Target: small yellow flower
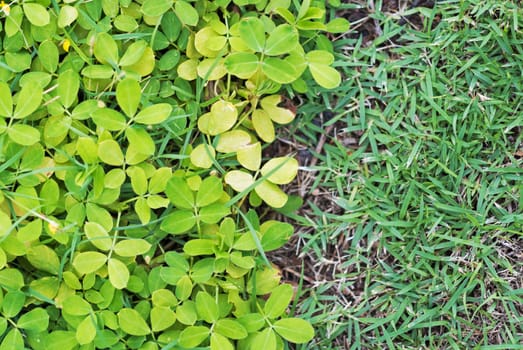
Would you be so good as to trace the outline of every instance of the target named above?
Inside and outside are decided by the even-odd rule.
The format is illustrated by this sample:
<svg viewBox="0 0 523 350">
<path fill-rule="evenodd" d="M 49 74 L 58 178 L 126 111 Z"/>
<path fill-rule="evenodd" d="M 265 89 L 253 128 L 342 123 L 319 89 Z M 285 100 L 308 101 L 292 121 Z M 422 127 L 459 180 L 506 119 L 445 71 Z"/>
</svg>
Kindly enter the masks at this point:
<svg viewBox="0 0 523 350">
<path fill-rule="evenodd" d="M 64 50 L 64 51 L 69 52 L 69 49 L 71 45 L 71 41 L 70 43 L 69 39 L 64 39 L 63 44 L 62 42 L 62 46 Z"/>
<path fill-rule="evenodd" d="M 7 16 L 9 16 L 10 12 L 10 6 L 7 4 L 2 0 L 1 2 L 0 0 L 0 10 Z"/>
<path fill-rule="evenodd" d="M 57 223 L 53 221 L 49 221 L 48 224 L 48 228 L 50 233 L 52 234 L 56 234 L 58 231 L 60 227 L 61 226 Z"/>
</svg>

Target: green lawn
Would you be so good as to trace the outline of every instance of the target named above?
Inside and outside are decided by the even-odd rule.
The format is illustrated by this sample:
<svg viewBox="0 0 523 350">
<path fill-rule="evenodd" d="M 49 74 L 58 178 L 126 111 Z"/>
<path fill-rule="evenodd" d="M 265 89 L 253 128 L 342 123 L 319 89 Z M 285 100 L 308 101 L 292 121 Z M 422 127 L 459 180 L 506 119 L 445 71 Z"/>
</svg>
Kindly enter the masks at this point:
<svg viewBox="0 0 523 350">
<path fill-rule="evenodd" d="M 434 8 L 395 8 L 376 0 L 373 12 L 353 1 L 331 10 L 348 16 L 358 12 L 366 14 L 354 22 L 351 32 L 335 41 L 338 68 L 344 72 L 346 80 L 334 93 L 321 90 L 310 91 L 300 107 L 298 122 L 289 128 L 287 141 L 305 162 L 296 192 L 307 191 L 306 206 L 298 218 L 301 235 L 293 243 L 303 261 L 302 296 L 296 312 L 309 319 L 317 330 L 315 341 L 301 349 L 521 349 L 523 345 L 523 149 L 521 129 L 523 125 L 523 10 L 513 1 L 438 1 Z M 301 273 L 300 261 L 284 270 Z"/>
</svg>

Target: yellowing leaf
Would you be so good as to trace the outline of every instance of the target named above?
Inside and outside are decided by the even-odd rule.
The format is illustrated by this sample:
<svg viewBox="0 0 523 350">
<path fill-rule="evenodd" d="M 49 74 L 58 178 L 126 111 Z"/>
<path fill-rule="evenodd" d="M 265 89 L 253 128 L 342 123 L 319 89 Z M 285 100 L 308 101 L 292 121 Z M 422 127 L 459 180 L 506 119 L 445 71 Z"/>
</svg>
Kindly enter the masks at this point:
<svg viewBox="0 0 523 350">
<path fill-rule="evenodd" d="M 238 118 L 238 112 L 235 106 L 230 102 L 222 100 L 219 100 L 212 105 L 210 114 L 207 115 L 206 119 L 199 124 L 200 130 L 205 130 L 207 134 L 213 135 L 217 135 L 222 133 L 232 128 L 236 122 Z"/>
<path fill-rule="evenodd" d="M 73 267 L 82 275 L 91 273 L 96 271 L 102 267 L 106 263 L 107 259 L 107 255 L 97 252 L 82 252 L 77 254 L 73 260 Z"/>
<path fill-rule="evenodd" d="M 252 122 L 255 130 L 259 137 L 264 141 L 268 143 L 274 141 L 275 137 L 275 133 L 274 126 L 269 116 L 265 110 L 256 109 L 252 114 Z"/>
<path fill-rule="evenodd" d="M 112 140 L 105 140 L 100 142 L 98 146 L 98 157 L 105 163 L 109 165 L 118 166 L 122 165 L 124 162 L 124 157 L 121 149 L 119 145 L 116 141 Z"/>
<path fill-rule="evenodd" d="M 192 164 L 198 167 L 206 169 L 210 168 L 213 164 L 215 157 L 216 153 L 213 147 L 209 145 L 205 144 L 201 144 L 194 148 L 190 155 L 190 157 Z"/>
<path fill-rule="evenodd" d="M 272 95 L 264 98 L 260 101 L 263 110 L 265 110 L 271 119 L 275 122 L 279 124 L 287 124 L 294 120 L 295 114 L 291 110 L 284 108 L 278 107 L 278 104 L 281 102 L 282 98 L 280 95 Z"/>
<path fill-rule="evenodd" d="M 246 172 L 237 170 L 232 170 L 227 173 L 224 178 L 225 182 L 230 186 L 237 192 L 241 192 L 245 190 L 254 183 L 254 179 L 252 175 Z"/>
<path fill-rule="evenodd" d="M 261 150 L 261 145 L 258 141 L 254 144 L 252 144 L 241 147 L 237 152 L 237 159 L 240 164 L 244 167 L 249 170 L 256 171 L 258 170 L 261 164 L 262 153 Z"/>
<path fill-rule="evenodd" d="M 199 61 L 196 59 L 190 59 L 183 62 L 178 66 L 177 71 L 178 74 L 182 79 L 190 81 L 195 80 L 198 76 L 197 68 L 198 66 Z"/>
<path fill-rule="evenodd" d="M 149 74 L 153 71 L 155 65 L 155 61 L 154 52 L 151 47 L 145 47 L 142 56 L 134 63 L 130 65 L 124 65 L 121 63 L 124 69 L 138 74 L 143 77 Z"/>
<path fill-rule="evenodd" d="M 118 104 L 122 110 L 128 117 L 132 117 L 136 112 L 140 101 L 141 89 L 139 83 L 134 79 L 130 78 L 126 78 L 118 83 L 116 90 L 116 97 Z"/>
<path fill-rule="evenodd" d="M 134 119 L 136 123 L 145 124 L 158 124 L 166 120 L 170 115 L 172 111 L 172 106 L 166 103 L 160 103 L 147 107 L 139 112 Z"/>
<path fill-rule="evenodd" d="M 325 64 L 310 62 L 309 65 L 309 69 L 315 81 L 321 86 L 327 89 L 332 89 L 340 85 L 341 81 L 340 73 L 333 68 Z"/>
<path fill-rule="evenodd" d="M 270 206 L 274 208 L 280 208 L 284 206 L 288 199 L 288 196 L 276 185 L 268 181 L 264 181 L 255 187 L 255 191 L 262 200 L 266 202 Z"/>
<path fill-rule="evenodd" d="M 288 184 L 296 177 L 298 169 L 298 163 L 295 158 L 287 157 L 278 157 L 270 160 L 262 167 L 261 172 L 263 176 L 268 176 L 268 180 L 276 184 Z"/>
<path fill-rule="evenodd" d="M 223 63 L 223 59 L 217 59 L 214 58 L 210 59 L 205 59 L 200 62 L 197 67 L 197 73 L 200 78 L 205 79 L 211 81 L 221 79 L 227 72 L 227 71 Z"/>
<path fill-rule="evenodd" d="M 242 148 L 250 143 L 251 139 L 250 135 L 246 132 L 241 130 L 233 130 L 220 134 L 218 137 L 218 141 L 216 145 L 216 151 L 223 153 L 228 153 L 235 152 Z"/>
</svg>

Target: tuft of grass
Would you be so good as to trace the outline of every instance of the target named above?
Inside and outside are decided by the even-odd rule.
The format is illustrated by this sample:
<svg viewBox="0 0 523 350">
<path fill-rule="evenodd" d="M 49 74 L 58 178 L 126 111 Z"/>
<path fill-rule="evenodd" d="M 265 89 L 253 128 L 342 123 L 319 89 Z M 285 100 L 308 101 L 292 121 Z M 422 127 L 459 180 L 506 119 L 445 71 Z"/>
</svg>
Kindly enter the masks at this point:
<svg viewBox="0 0 523 350">
<path fill-rule="evenodd" d="M 299 110 L 301 116 L 289 130 L 289 141 L 302 159 L 303 169 L 297 192 L 307 192 L 305 208 L 298 219 L 303 228 L 294 243 L 302 261 L 286 269 L 304 280 L 302 296 L 296 312 L 311 320 L 317 331 L 315 342 L 302 349 L 464 349 L 520 349 L 523 342 L 523 126 L 523 43 L 519 34 L 523 25 L 523 13 L 514 1 L 439 1 L 433 8 L 402 6 L 384 0 L 374 2 L 369 11 L 362 2 L 352 1 L 330 10 L 332 15 L 352 16 L 353 30 L 335 41 L 336 65 L 345 73 L 345 83 L 333 93 L 320 90 L 309 92 Z"/>
</svg>

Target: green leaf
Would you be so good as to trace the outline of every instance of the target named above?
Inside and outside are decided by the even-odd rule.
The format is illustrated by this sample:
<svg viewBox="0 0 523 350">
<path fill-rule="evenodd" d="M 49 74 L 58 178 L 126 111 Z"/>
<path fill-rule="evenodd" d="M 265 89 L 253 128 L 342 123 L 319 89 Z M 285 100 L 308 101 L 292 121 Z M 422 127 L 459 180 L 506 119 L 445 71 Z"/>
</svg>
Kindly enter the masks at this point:
<svg viewBox="0 0 523 350">
<path fill-rule="evenodd" d="M 68 5 L 65 5 L 61 6 L 60 11 L 58 17 L 57 24 L 59 28 L 63 28 L 70 25 L 77 19 L 78 15 L 78 11 L 75 7 Z"/>
<path fill-rule="evenodd" d="M 136 123 L 145 124 L 149 125 L 158 124 L 166 120 L 170 115 L 172 111 L 172 106 L 166 103 L 161 103 L 149 106 L 142 110 L 135 116 L 134 120 Z"/>
<path fill-rule="evenodd" d="M 283 24 L 276 27 L 270 34 L 267 40 L 265 48 L 264 53 L 269 56 L 277 56 L 288 53 L 295 49 L 299 42 L 299 35 L 296 29 L 292 26 L 288 24 Z"/>
<path fill-rule="evenodd" d="M 314 63 L 327 65 L 331 65 L 334 61 L 334 56 L 330 52 L 323 50 L 315 50 L 311 51 L 306 54 L 306 58 L 309 63 Z"/>
<path fill-rule="evenodd" d="M 54 275 L 58 274 L 60 270 L 60 260 L 57 253 L 52 249 L 46 245 L 41 244 L 32 247 L 28 249 L 26 257 L 30 264 L 36 268 L 36 269 L 50 273 Z"/>
<path fill-rule="evenodd" d="M 340 85 L 341 81 L 341 77 L 339 72 L 333 68 L 327 65 L 313 62 L 309 62 L 308 66 L 311 73 L 315 81 L 321 86 L 327 89 L 331 89 L 335 88 Z"/>
<path fill-rule="evenodd" d="M 36 3 L 23 3 L 23 8 L 25 17 L 29 20 L 30 23 L 36 26 L 41 27 L 45 26 L 50 23 L 50 16 L 46 9 L 43 5 Z"/>
<path fill-rule="evenodd" d="M 127 169 L 127 174 L 131 180 L 131 186 L 134 192 L 135 193 L 140 196 L 144 195 L 147 191 L 147 178 L 144 170 L 140 167 L 136 166 L 132 166 Z"/>
<path fill-rule="evenodd" d="M 12 98 L 11 91 L 8 84 L 4 82 L 0 82 L 0 116 L 7 117 L 7 116 L 11 116 L 13 111 L 13 102 Z"/>
<path fill-rule="evenodd" d="M 202 343 L 202 342 L 209 337 L 210 331 L 207 327 L 203 326 L 189 326 L 182 331 L 179 336 L 178 341 L 179 345 L 186 348 L 192 348 L 196 347 Z"/>
<path fill-rule="evenodd" d="M 151 298 L 153 306 L 158 307 L 173 307 L 177 305 L 178 301 L 172 291 L 171 291 L 167 289 L 158 289 L 153 292 Z"/>
<path fill-rule="evenodd" d="M 124 161 L 124 157 L 119 145 L 116 141 L 108 139 L 110 140 L 105 140 L 99 143 L 98 148 L 98 157 L 105 163 L 109 165 L 118 166 L 123 165 Z"/>
<path fill-rule="evenodd" d="M 176 207 L 186 209 L 191 209 L 194 207 L 195 203 L 194 193 L 190 188 L 185 180 L 177 176 L 172 176 L 167 183 L 165 191 L 166 194 L 169 199 Z"/>
<path fill-rule="evenodd" d="M 202 143 L 194 148 L 191 152 L 190 157 L 191 163 L 197 167 L 205 169 L 209 169 L 213 164 L 216 154 L 215 150 L 212 146 L 205 143 Z"/>
<path fill-rule="evenodd" d="M 199 215 L 200 220 L 205 223 L 209 224 L 213 224 L 218 223 L 221 219 L 230 214 L 230 208 L 224 204 L 220 203 L 215 203 L 208 206 L 201 208 Z"/>
<path fill-rule="evenodd" d="M 76 339 L 80 345 L 88 344 L 92 342 L 96 336 L 96 328 L 93 317 L 88 315 L 78 324 L 75 335 Z"/>
<path fill-rule="evenodd" d="M 84 316 L 89 314 L 92 310 L 91 304 L 90 304 L 84 299 L 78 295 L 74 294 L 69 296 L 64 300 L 63 299 L 62 308 L 64 312 L 70 315 L 77 316 Z"/>
<path fill-rule="evenodd" d="M 58 77 L 58 85 L 57 92 L 61 102 L 64 107 L 67 108 L 71 107 L 77 97 L 80 85 L 80 79 L 78 73 L 71 69 L 61 72 Z"/>
<path fill-rule="evenodd" d="M 187 275 L 183 275 L 176 283 L 176 287 L 175 291 L 176 297 L 180 300 L 186 300 L 190 297 L 192 292 L 193 286 L 191 279 Z"/>
<path fill-rule="evenodd" d="M 163 219 L 160 228 L 164 231 L 173 234 L 180 234 L 186 232 L 190 230 L 195 226 L 196 222 L 196 218 L 193 212 L 189 210 L 175 210 L 170 214 Z"/>
<path fill-rule="evenodd" d="M 24 277 L 21 272 L 17 269 L 11 268 L 7 268 L 0 271 L 0 286 L 4 288 L 16 290 L 22 288 L 24 285 Z"/>
<path fill-rule="evenodd" d="M 139 150 L 140 154 L 143 154 L 149 156 L 153 155 L 155 152 L 155 145 L 154 141 L 149 133 L 143 128 L 139 126 L 133 126 L 126 129 L 125 133 L 131 147 L 135 147 Z"/>
<path fill-rule="evenodd" d="M 35 128 L 31 126 L 23 124 L 16 124 L 8 128 L 8 135 L 11 140 L 16 143 L 25 146 L 30 146 L 36 143 L 40 140 L 40 132 Z"/>
<path fill-rule="evenodd" d="M 2 308 L 2 312 L 4 316 L 8 318 L 12 318 L 16 316 L 22 309 L 24 305 L 26 298 L 24 293 L 20 291 L 10 291 L 3 296 Z"/>
<path fill-rule="evenodd" d="M 225 182 L 230 186 L 237 192 L 242 192 L 254 183 L 254 179 L 252 175 L 246 172 L 237 170 L 232 170 L 227 173 L 224 178 Z"/>
<path fill-rule="evenodd" d="M 278 184 L 288 184 L 296 177 L 298 170 L 299 165 L 297 159 L 290 157 L 279 157 L 269 160 L 261 169 L 261 173 L 263 176 L 267 176 L 267 180 L 273 183 Z"/>
<path fill-rule="evenodd" d="M 17 322 L 17 326 L 22 329 L 32 332 L 42 332 L 46 330 L 48 326 L 49 322 L 49 316 L 46 310 L 40 307 L 37 307 L 28 312 L 21 315 Z"/>
<path fill-rule="evenodd" d="M 107 259 L 107 255 L 97 252 L 81 252 L 76 255 L 73 261 L 73 267 L 82 275 L 91 273 L 95 272 L 99 269 L 106 263 Z"/>
<path fill-rule="evenodd" d="M 210 345 L 210 349 L 213 350 L 234 350 L 234 347 L 232 343 L 225 337 L 217 333 L 212 333 L 211 336 Z"/>
<path fill-rule="evenodd" d="M 45 348 L 52 348 L 64 350 L 71 350 L 77 347 L 78 345 L 75 334 L 75 332 L 69 331 L 63 331 L 59 330 L 57 331 L 53 331 L 45 337 Z"/>
<path fill-rule="evenodd" d="M 209 294 L 205 292 L 201 291 L 196 294 L 196 308 L 199 318 L 203 320 L 208 323 L 213 323 L 217 321 L 219 317 L 219 312 L 218 305 L 215 299 Z"/>
<path fill-rule="evenodd" d="M 94 222 L 87 222 L 84 226 L 84 231 L 91 244 L 92 244 L 97 248 L 103 251 L 108 251 L 112 246 L 112 239 L 109 235 L 107 231 L 103 226 L 98 223 Z"/>
<path fill-rule="evenodd" d="M 140 336 L 144 336 L 152 333 L 149 327 L 138 311 L 128 308 L 122 308 L 118 313 L 118 320 L 120 328 L 125 332 L 131 335 Z"/>
<path fill-rule="evenodd" d="M 265 44 L 265 31 L 263 23 L 259 18 L 255 17 L 249 17 L 243 19 L 239 24 L 239 31 L 240 37 L 250 49 L 256 52 L 260 52 L 264 50 Z"/>
<path fill-rule="evenodd" d="M 255 192 L 269 205 L 274 208 L 280 208 L 284 206 L 287 201 L 288 197 L 278 186 L 268 181 L 264 181 L 255 187 Z"/>
<path fill-rule="evenodd" d="M 185 1 L 181 0 L 177 0 L 175 3 L 175 7 L 174 11 L 180 20 L 183 24 L 191 26 L 197 26 L 199 19 L 198 13 L 195 8 Z"/>
<path fill-rule="evenodd" d="M 203 207 L 211 204 L 215 202 L 221 198 L 223 191 L 223 186 L 221 181 L 218 177 L 214 176 L 210 176 L 205 178 L 200 185 L 196 198 L 196 206 Z"/>
<path fill-rule="evenodd" d="M 42 98 L 43 94 L 42 89 L 38 84 L 26 84 L 21 90 L 18 96 L 17 103 L 13 116 L 13 118 L 17 119 L 21 119 L 26 117 L 33 113 L 40 105 Z"/>
<path fill-rule="evenodd" d="M 172 7 L 173 1 L 171 0 L 145 0 L 142 5 L 141 11 L 147 16 L 154 17 L 160 16 L 164 14 L 166 12 Z"/>
<path fill-rule="evenodd" d="M 330 33 L 344 33 L 348 31 L 350 27 L 350 23 L 347 19 L 340 17 L 339 17 L 332 20 L 326 24 L 326 30 Z"/>
<path fill-rule="evenodd" d="M 101 108 L 97 110 L 91 115 L 93 120 L 97 126 L 105 129 L 111 131 L 119 131 L 125 129 L 127 125 L 125 116 L 119 112 L 109 108 Z"/>
<path fill-rule="evenodd" d="M 256 335 L 252 343 L 251 350 L 277 350 L 277 345 L 276 334 L 271 328 L 267 328 L 262 331 Z"/>
<path fill-rule="evenodd" d="M 288 318 L 276 321 L 273 325 L 274 330 L 281 336 L 285 339 L 291 342 L 299 344 L 306 343 L 310 341 L 314 336 L 314 330 L 310 324 L 310 323 L 302 319 L 296 318 Z"/>
<path fill-rule="evenodd" d="M 130 275 L 129 271 L 127 267 L 123 262 L 118 259 L 110 258 L 108 261 L 108 269 L 109 279 L 112 285 L 117 289 L 121 289 L 126 288 L 129 280 Z"/>
<path fill-rule="evenodd" d="M 290 63 L 284 60 L 278 58 L 274 58 L 266 58 L 262 63 L 262 70 L 265 75 L 270 79 L 278 83 L 283 84 L 287 84 L 292 82 L 299 78 L 299 75 L 294 66 Z"/>
<path fill-rule="evenodd" d="M 257 109 L 252 112 L 252 123 L 256 132 L 260 138 L 264 141 L 268 143 L 272 142 L 275 138 L 275 133 L 274 126 L 268 114 L 263 110 Z M 254 166 L 254 164 L 250 164 L 249 166 Z M 252 163 L 247 161 L 244 163 Z M 252 150 L 253 152 L 256 150 Z"/>
<path fill-rule="evenodd" d="M 0 345 L 0 350 L 21 350 L 25 349 L 24 345 L 24 341 L 21 333 L 20 330 L 16 329 L 17 328 L 12 328 L 6 335 Z"/>
<path fill-rule="evenodd" d="M 214 331 L 228 338 L 233 339 L 242 339 L 247 337 L 248 333 L 244 326 L 239 322 L 233 319 L 221 319 L 216 322 L 214 327 Z"/>
<path fill-rule="evenodd" d="M 129 45 L 129 46 L 120 60 L 120 65 L 125 67 L 130 66 L 139 62 L 139 61 L 143 56 L 148 46 L 146 40 L 138 40 Z"/>
<path fill-rule="evenodd" d="M 186 242 L 183 249 L 186 254 L 190 256 L 209 255 L 214 254 L 216 243 L 214 240 L 208 239 L 193 239 Z"/>
<path fill-rule="evenodd" d="M 267 318 L 274 319 L 280 317 L 284 313 L 293 297 L 294 291 L 290 284 L 282 284 L 274 289 L 271 294 L 264 306 L 264 313 Z"/>
<path fill-rule="evenodd" d="M 92 79 L 111 79 L 115 73 L 112 67 L 108 65 L 92 65 L 85 67 L 81 72 L 83 76 Z"/>
<path fill-rule="evenodd" d="M 119 57 L 117 44 L 113 38 L 107 33 L 102 32 L 97 35 L 94 44 L 94 54 L 97 60 L 101 63 L 110 65 L 116 68 L 118 61 Z"/>
<path fill-rule="evenodd" d="M 133 257 L 147 253 L 151 247 L 150 243 L 143 239 L 127 239 L 121 241 L 116 244 L 114 248 L 114 252 L 120 256 L 125 257 Z"/>
<path fill-rule="evenodd" d="M 168 328 L 174 324 L 176 320 L 176 316 L 174 312 L 168 307 L 162 306 L 156 306 L 151 309 L 150 315 L 151 323 L 153 332 L 156 332 L 164 330 Z"/>
<path fill-rule="evenodd" d="M 269 251 L 277 249 L 281 247 L 286 243 L 292 235 L 294 231 L 293 226 L 289 224 L 280 222 L 270 222 L 270 221 L 263 224 L 261 228 L 262 230 L 262 238 L 261 240 L 262 246 L 265 251 Z"/>
<path fill-rule="evenodd" d="M 135 79 L 130 78 L 126 78 L 118 83 L 116 90 L 116 97 L 118 104 L 125 114 L 130 118 L 132 118 L 136 112 L 140 101 L 141 90 L 140 85 Z"/>
<path fill-rule="evenodd" d="M 149 206 L 149 202 L 151 197 L 147 197 L 147 199 L 143 197 L 141 197 L 136 200 L 134 207 L 137 215 L 143 225 L 145 225 L 150 222 L 151 216 L 151 209 L 154 209 Z M 165 201 L 167 201 L 167 205 L 165 205 L 165 208 L 168 204 L 168 200 Z"/>
<path fill-rule="evenodd" d="M 59 57 L 59 53 L 58 49 L 56 45 L 53 41 L 49 40 L 44 40 L 40 45 L 38 51 L 38 56 L 42 65 L 48 72 L 53 73 L 56 71 L 58 65 Z"/>
</svg>

